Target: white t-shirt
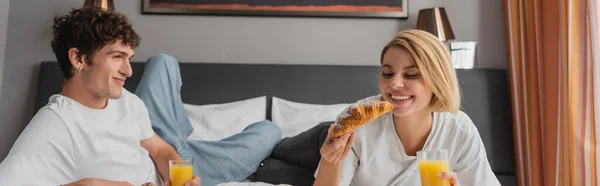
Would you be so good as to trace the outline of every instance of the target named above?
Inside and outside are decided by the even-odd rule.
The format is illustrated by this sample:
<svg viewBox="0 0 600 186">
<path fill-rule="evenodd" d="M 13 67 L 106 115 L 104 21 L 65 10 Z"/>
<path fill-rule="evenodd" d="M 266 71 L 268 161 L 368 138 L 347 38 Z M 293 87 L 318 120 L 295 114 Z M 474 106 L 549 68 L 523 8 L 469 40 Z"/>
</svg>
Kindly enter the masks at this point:
<svg viewBox="0 0 600 186">
<path fill-rule="evenodd" d="M 420 177 L 415 156 L 407 156 L 394 128 L 393 113 L 389 112 L 355 130 L 355 140 L 353 146 L 346 159 L 342 162 L 340 186 L 385 185 L 420 185 Z M 456 172 L 461 186 L 500 186 L 499 182 L 492 171 L 487 158 L 484 145 L 475 126 L 469 117 L 461 111 L 455 115 L 450 113 L 434 113 L 431 131 L 423 148 L 428 149 L 446 149 L 448 153 L 449 164 L 450 170 Z M 382 96 L 378 95 L 358 101 L 358 103 L 364 103 L 375 99 L 379 100 Z"/>
<path fill-rule="evenodd" d="M 118 99 L 110 99 L 105 109 L 94 109 L 84 106 L 72 99 L 61 95 L 53 95 L 46 106 L 41 108 L 18 138 L 7 157 L 0 164 L 0 185 L 55 185 L 64 184 L 87 178 L 100 178 L 115 181 L 125 181 L 135 185 L 141 185 L 147 182 L 160 183 L 156 169 L 146 149 L 141 146 L 140 141 L 154 135 L 147 110 L 142 101 L 135 95 L 123 89 L 123 96 Z"/>
</svg>

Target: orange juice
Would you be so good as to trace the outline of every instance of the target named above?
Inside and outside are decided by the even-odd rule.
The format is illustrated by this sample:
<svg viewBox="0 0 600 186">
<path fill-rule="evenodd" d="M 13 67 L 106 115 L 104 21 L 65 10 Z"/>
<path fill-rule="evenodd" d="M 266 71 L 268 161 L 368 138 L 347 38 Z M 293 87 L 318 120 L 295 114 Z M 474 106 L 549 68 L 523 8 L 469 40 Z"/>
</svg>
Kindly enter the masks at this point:
<svg viewBox="0 0 600 186">
<path fill-rule="evenodd" d="M 442 179 L 438 177 L 439 172 L 440 173 L 449 171 L 449 166 L 447 161 L 437 160 L 422 160 L 418 162 L 418 164 L 420 173 L 421 183 L 422 186 L 450 186 L 450 180 L 448 179 Z"/>
<path fill-rule="evenodd" d="M 171 186 L 184 186 L 186 182 L 187 182 L 193 179 L 193 166 L 191 165 L 171 165 L 170 170 L 170 176 Z"/>
</svg>

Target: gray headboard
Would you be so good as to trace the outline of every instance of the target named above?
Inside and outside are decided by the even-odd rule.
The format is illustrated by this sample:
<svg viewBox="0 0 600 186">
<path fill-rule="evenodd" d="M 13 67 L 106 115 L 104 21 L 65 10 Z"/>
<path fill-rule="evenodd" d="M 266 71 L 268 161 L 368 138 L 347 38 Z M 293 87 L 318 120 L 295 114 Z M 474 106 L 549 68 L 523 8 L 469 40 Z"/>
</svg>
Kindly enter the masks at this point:
<svg viewBox="0 0 600 186">
<path fill-rule="evenodd" d="M 378 93 L 378 75 L 381 69 L 376 66 L 338 66 L 316 65 L 285 65 L 182 63 L 180 67 L 183 81 L 182 94 L 183 102 L 193 104 L 204 104 L 229 102 L 266 95 L 270 103 L 270 97 L 275 96 L 293 101 L 320 104 L 349 103 Z M 486 148 L 487 154 L 493 170 L 504 185 L 516 185 L 511 107 L 506 72 L 500 69 L 473 69 L 471 70 L 457 70 L 460 84 L 463 95 L 463 109 L 472 119 L 479 131 Z M 60 92 L 63 77 L 56 62 L 42 62 L 40 69 L 38 89 L 35 106 L 35 111 L 44 106 L 51 95 Z M 133 93 L 143 73 L 144 63 L 136 62 L 132 64 L 133 76 L 126 81 L 125 88 Z M 270 119 L 270 107 L 267 115 Z"/>
</svg>

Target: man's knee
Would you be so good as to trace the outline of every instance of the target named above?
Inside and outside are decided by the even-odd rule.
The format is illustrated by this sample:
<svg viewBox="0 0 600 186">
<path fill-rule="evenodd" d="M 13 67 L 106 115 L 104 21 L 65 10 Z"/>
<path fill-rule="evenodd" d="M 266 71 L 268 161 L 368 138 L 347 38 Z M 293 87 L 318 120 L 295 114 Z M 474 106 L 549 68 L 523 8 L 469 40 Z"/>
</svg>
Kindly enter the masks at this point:
<svg viewBox="0 0 600 186">
<path fill-rule="evenodd" d="M 146 65 L 168 65 L 166 66 L 174 65 L 178 65 L 178 62 L 176 58 L 168 54 L 164 53 L 159 53 L 154 55 L 149 58 Z"/>
<path fill-rule="evenodd" d="M 251 128 L 256 131 L 260 132 L 260 134 L 266 138 L 271 142 L 276 143 L 280 140 L 282 135 L 281 128 L 275 124 L 268 120 L 264 120 L 253 124 L 248 127 Z"/>
<path fill-rule="evenodd" d="M 145 65 L 144 75 L 148 75 L 153 77 L 153 78 L 157 77 L 168 76 L 179 76 L 180 72 L 179 71 L 179 65 L 177 59 L 170 55 L 163 53 L 159 53 L 149 58 Z"/>
</svg>

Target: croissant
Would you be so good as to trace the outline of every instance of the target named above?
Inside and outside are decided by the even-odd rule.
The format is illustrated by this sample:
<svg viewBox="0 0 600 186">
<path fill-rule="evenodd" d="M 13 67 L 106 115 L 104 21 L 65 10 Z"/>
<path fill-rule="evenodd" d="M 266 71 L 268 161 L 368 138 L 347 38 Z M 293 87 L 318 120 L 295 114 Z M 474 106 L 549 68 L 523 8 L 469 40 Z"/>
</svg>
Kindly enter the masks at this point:
<svg viewBox="0 0 600 186">
<path fill-rule="evenodd" d="M 348 109 L 347 110 L 346 114 L 339 117 L 333 130 L 333 138 L 337 138 L 346 134 L 377 118 L 393 109 L 393 105 L 386 101 L 382 101 L 376 100 L 366 104 L 358 104 Z"/>
</svg>

